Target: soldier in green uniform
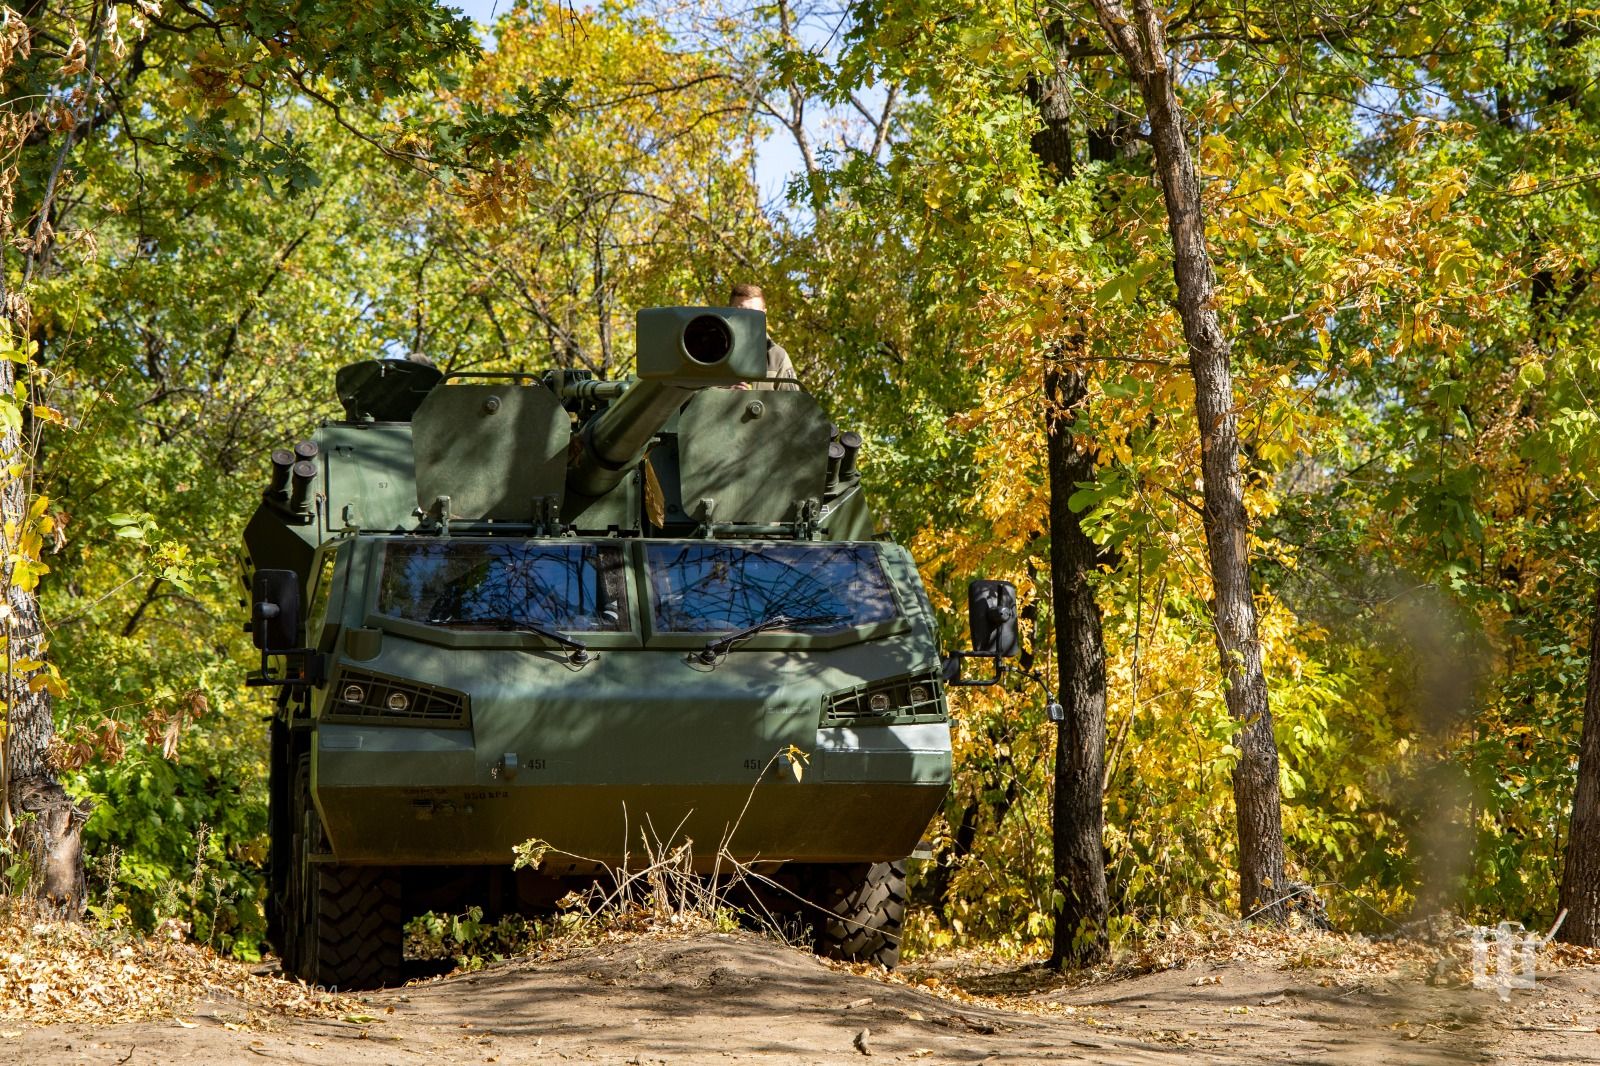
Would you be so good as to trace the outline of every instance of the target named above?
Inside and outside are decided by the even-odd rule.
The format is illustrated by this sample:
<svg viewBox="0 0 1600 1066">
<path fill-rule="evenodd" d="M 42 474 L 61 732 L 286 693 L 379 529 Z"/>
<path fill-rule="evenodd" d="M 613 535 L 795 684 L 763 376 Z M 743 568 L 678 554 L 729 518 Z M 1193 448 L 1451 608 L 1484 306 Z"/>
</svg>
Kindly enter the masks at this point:
<svg viewBox="0 0 1600 1066">
<path fill-rule="evenodd" d="M 738 388 L 765 390 L 799 391 L 800 387 L 794 380 L 797 376 L 787 351 L 768 335 L 767 340 L 768 379 L 789 379 L 789 380 L 748 383 L 742 383 Z M 763 290 L 758 286 L 746 283 L 735 283 L 730 290 L 729 306 L 766 312 Z"/>
</svg>

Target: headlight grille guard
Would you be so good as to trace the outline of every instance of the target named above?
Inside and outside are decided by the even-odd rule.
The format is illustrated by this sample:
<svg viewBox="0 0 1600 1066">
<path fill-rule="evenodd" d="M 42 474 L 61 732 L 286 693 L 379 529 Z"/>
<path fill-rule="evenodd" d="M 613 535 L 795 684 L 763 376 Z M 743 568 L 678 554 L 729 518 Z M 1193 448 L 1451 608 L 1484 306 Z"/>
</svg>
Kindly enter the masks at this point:
<svg viewBox="0 0 1600 1066">
<path fill-rule="evenodd" d="M 342 724 L 412 725 L 439 728 L 471 728 L 470 702 L 464 693 L 414 680 L 388 677 L 366 671 L 340 668 L 330 682 L 332 698 L 322 716 L 324 722 Z M 346 697 L 358 694 L 355 700 Z"/>
<path fill-rule="evenodd" d="M 825 727 L 900 724 L 948 720 L 943 686 L 938 671 L 926 671 L 870 682 L 823 696 L 820 726 Z M 880 710 L 873 709 L 874 697 L 881 697 L 875 702 L 887 704 Z"/>
</svg>

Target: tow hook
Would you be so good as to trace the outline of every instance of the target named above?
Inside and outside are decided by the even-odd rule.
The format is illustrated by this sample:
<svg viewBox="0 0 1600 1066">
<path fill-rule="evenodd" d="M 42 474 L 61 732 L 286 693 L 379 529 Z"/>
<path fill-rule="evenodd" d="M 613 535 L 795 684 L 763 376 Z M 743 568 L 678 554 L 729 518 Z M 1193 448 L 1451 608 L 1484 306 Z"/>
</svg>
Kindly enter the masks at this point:
<svg viewBox="0 0 1600 1066">
<path fill-rule="evenodd" d="M 510 781 L 515 779 L 519 770 L 519 761 L 516 752 L 506 752 L 500 758 L 490 772 L 495 779 Z"/>
</svg>

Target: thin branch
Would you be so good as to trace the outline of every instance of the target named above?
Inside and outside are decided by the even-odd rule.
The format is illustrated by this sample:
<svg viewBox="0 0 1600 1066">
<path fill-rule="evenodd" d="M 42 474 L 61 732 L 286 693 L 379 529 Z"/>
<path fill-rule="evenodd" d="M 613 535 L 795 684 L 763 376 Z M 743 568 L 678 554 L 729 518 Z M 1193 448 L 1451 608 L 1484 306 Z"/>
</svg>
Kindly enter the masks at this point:
<svg viewBox="0 0 1600 1066">
<path fill-rule="evenodd" d="M 34 232 L 24 259 L 24 269 L 20 287 L 25 293 L 37 267 L 43 260 L 45 250 L 51 242 L 49 222 L 59 180 L 72 148 L 79 140 L 75 129 L 67 131 L 48 177 L 36 219 Z M 95 39 L 86 68 L 85 102 L 97 98 L 95 78 L 105 29 L 104 9 L 97 4 L 94 15 L 95 27 Z"/>
<path fill-rule="evenodd" d="M 442 181 L 431 166 L 435 161 L 425 154 L 400 150 L 379 140 L 357 127 L 345 117 L 342 106 L 308 84 L 303 72 L 291 70 L 288 75 L 289 81 L 299 90 L 328 109 L 337 124 L 351 134 L 389 158 L 405 163 L 432 181 Z M 469 164 L 462 164 L 460 168 L 484 172 L 484 168 Z"/>
<path fill-rule="evenodd" d="M 231 324 L 216 362 L 209 372 L 209 379 L 213 384 L 219 380 L 236 347 L 240 333 L 272 286 L 284 271 L 294 253 L 314 231 L 316 218 L 326 200 L 326 194 L 313 205 L 306 228 L 280 251 L 268 273 L 258 287 L 253 298 L 242 308 Z"/>
</svg>

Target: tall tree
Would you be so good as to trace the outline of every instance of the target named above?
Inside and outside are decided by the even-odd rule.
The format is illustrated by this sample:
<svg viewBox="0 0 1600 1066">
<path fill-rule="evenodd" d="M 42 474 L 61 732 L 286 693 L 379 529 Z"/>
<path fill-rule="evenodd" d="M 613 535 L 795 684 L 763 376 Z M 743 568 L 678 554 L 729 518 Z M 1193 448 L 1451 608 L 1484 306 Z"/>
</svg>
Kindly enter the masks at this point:
<svg viewBox="0 0 1600 1066">
<path fill-rule="evenodd" d="M 1179 313 L 1188 347 L 1204 483 L 1204 525 L 1214 594 L 1213 617 L 1228 707 L 1238 726 L 1233 788 L 1238 834 L 1241 911 L 1246 917 L 1283 918 L 1284 852 L 1278 760 L 1251 584 L 1248 517 L 1244 505 L 1237 409 L 1231 365 L 1231 343 L 1222 328 L 1216 308 L 1216 282 L 1209 251 L 1199 178 L 1188 140 L 1190 133 L 1176 93 L 1177 67 L 1169 53 L 1164 18 L 1152 0 L 1133 0 L 1132 17 L 1120 0 L 1090 0 L 1104 34 L 1125 65 L 1140 94 L 1167 213 Z"/>
<path fill-rule="evenodd" d="M 1600 583 L 1597 583 L 1593 626 L 1591 632 L 1577 783 L 1572 804 L 1564 870 L 1560 889 L 1559 906 L 1567 910 L 1567 917 L 1558 934 L 1565 942 L 1587 946 L 1600 946 Z"/>
<path fill-rule="evenodd" d="M 557 80 L 518 89 L 499 109 L 471 109 L 425 121 L 380 121 L 376 108 L 453 82 L 460 61 L 480 51 L 471 22 L 431 0 L 283 4 L 250 1 L 225 7 L 120 5 L 111 0 L 31 1 L 0 21 L 0 332 L 0 458 L 1 594 L 5 641 L 4 742 L 0 747 L 0 827 L 6 844 L 30 855 L 34 891 L 72 911 L 82 903 L 83 881 L 78 832 L 84 818 L 55 780 L 53 701 L 64 689 L 49 659 L 49 642 L 38 599 L 43 547 L 59 528 L 38 476 L 40 432 L 60 416 L 48 403 L 53 352 L 40 350 L 50 309 L 33 305 L 40 286 L 72 264 L 70 249 L 88 236 L 74 229 L 74 169 L 109 130 L 143 150 L 173 152 L 195 191 L 221 179 L 256 178 L 290 194 L 313 187 L 318 179 L 302 139 L 267 115 L 288 99 L 317 107 L 402 165 L 460 176 L 470 189 L 499 180 L 489 161 L 544 130 L 563 86 Z"/>
<path fill-rule="evenodd" d="M 1052 965 L 1094 965 L 1108 954 L 1109 903 L 1105 873 L 1103 788 L 1106 733 L 1106 654 L 1101 613 L 1090 578 L 1099 565 L 1100 549 L 1083 528 L 1082 515 L 1070 505 L 1075 492 L 1095 480 L 1096 450 L 1075 427 L 1088 403 L 1087 366 L 1069 342 L 1055 345 L 1055 358 L 1045 363 L 1044 382 L 1050 524 L 1050 567 L 1061 703 L 1065 714 L 1056 738 L 1052 811 L 1052 883 L 1062 902 L 1053 924 Z M 1065 31 L 1057 20 L 1046 33 L 1054 54 L 1051 72 L 1030 85 L 1041 123 L 1031 142 L 1042 169 L 1058 181 L 1071 180 L 1076 174 L 1070 82 L 1065 66 Z"/>
<path fill-rule="evenodd" d="M 1574 791 L 1558 905 L 1568 913 L 1560 934 L 1566 942 L 1600 948 L 1600 582 L 1597 585 L 1590 625 L 1589 663 L 1586 678 L 1576 787 Z M 1582 121 L 1581 109 L 1587 108 L 1592 121 L 1597 116 L 1594 101 L 1583 102 L 1581 75 L 1572 58 L 1579 47 L 1598 32 L 1594 22 L 1571 15 L 1552 24 L 1548 32 L 1556 60 L 1545 93 L 1547 107 L 1560 108 L 1566 118 Z M 1548 265 L 1534 274 L 1529 296 L 1533 322 L 1545 346 L 1555 346 L 1562 333 L 1563 320 L 1573 314 L 1578 300 L 1590 287 L 1593 276 L 1586 264 L 1575 264 L 1561 271 Z"/>
<path fill-rule="evenodd" d="M 1101 613 L 1090 578 L 1099 565 L 1100 549 L 1083 529 L 1082 517 L 1070 504 L 1080 486 L 1095 480 L 1096 450 L 1074 427 L 1088 399 L 1087 369 L 1063 359 L 1046 370 L 1047 461 L 1049 478 L 1052 598 L 1056 623 L 1057 657 L 1064 719 L 1058 732 L 1055 756 L 1052 840 L 1054 887 L 1063 899 L 1055 918 L 1051 964 L 1092 966 L 1107 956 L 1109 905 L 1105 870 L 1103 790 L 1106 735 L 1106 659 Z"/>
</svg>

